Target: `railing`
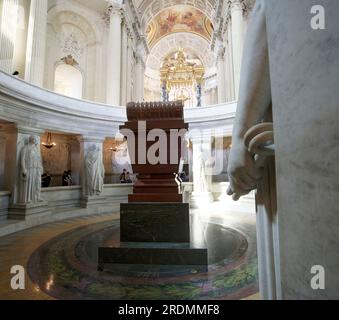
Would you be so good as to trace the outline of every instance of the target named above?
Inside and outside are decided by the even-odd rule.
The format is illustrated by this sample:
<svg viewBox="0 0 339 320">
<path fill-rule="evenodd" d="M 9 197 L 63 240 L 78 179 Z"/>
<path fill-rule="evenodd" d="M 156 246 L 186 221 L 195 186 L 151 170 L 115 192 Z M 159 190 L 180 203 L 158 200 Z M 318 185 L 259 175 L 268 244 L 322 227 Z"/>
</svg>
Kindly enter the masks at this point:
<svg viewBox="0 0 339 320">
<path fill-rule="evenodd" d="M 25 126 L 31 126 L 46 130 L 61 131 L 76 134 L 89 134 L 110 137 L 114 137 L 120 125 L 127 120 L 126 110 L 126 106 L 112 106 L 95 102 L 70 98 L 42 88 L 38 87 L 5 73 L 0 72 L 0 119 L 20 125 Z M 231 134 L 237 103 L 231 102 L 223 104 L 196 108 L 185 108 L 184 113 L 185 122 L 191 125 L 216 127 L 227 127 L 227 133 Z"/>
</svg>

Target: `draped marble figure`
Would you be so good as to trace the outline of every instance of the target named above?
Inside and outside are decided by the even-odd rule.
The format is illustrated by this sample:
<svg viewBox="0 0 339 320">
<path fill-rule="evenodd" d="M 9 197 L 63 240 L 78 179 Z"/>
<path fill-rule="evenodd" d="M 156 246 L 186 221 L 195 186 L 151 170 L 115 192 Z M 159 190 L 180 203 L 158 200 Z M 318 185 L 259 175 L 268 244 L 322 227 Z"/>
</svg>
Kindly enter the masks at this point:
<svg viewBox="0 0 339 320">
<path fill-rule="evenodd" d="M 338 236 L 339 220 L 338 208 L 339 190 L 338 182 L 339 172 L 338 160 L 339 156 L 339 80 L 339 8 L 337 0 L 324 0 L 315 2 L 308 0 L 257 0 L 249 22 L 244 50 L 237 112 L 234 126 L 229 164 L 230 187 L 228 193 L 236 200 L 256 188 L 264 173 L 255 158 L 250 154 L 245 145 L 246 131 L 264 120 L 271 108 L 273 117 L 275 152 L 275 186 L 270 188 L 271 183 L 265 179 L 260 192 L 266 187 L 269 191 L 276 189 L 276 216 L 260 215 L 265 220 L 267 233 L 263 234 L 258 230 L 259 240 L 262 235 L 263 251 L 267 253 L 266 247 L 274 248 L 273 257 L 267 267 L 270 284 L 276 280 L 276 296 L 280 299 L 337 299 L 339 290 L 338 264 L 339 258 L 339 240 Z M 316 290 L 310 283 L 313 266 L 320 266 L 326 269 L 326 290 Z M 271 192 L 264 192 L 262 198 L 262 208 L 270 201 Z"/>
<path fill-rule="evenodd" d="M 34 203 L 41 201 L 41 176 L 43 172 L 42 160 L 41 157 L 40 150 L 38 146 L 39 138 L 36 136 L 29 136 L 28 144 L 23 147 L 20 154 L 20 168 L 19 191 L 19 203 L 23 204 Z"/>
<path fill-rule="evenodd" d="M 101 149 L 95 145 L 89 146 L 89 148 L 85 157 L 85 163 L 86 183 L 86 187 L 87 195 L 93 196 L 94 195 L 99 195 L 103 192 L 104 178 L 104 173 L 105 175 L 104 169 L 102 153 Z"/>
</svg>

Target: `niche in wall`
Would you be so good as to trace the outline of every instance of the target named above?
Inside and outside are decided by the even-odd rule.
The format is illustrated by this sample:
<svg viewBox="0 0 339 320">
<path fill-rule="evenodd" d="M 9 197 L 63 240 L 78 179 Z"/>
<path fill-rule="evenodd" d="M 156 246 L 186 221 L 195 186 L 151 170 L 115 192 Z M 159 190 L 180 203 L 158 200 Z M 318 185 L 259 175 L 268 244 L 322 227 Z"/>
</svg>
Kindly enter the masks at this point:
<svg viewBox="0 0 339 320">
<path fill-rule="evenodd" d="M 80 71 L 75 67 L 69 64 L 63 63 L 57 66 L 55 70 L 54 87 L 54 91 L 60 94 L 75 98 L 82 99 L 83 95 L 83 77 Z"/>
</svg>

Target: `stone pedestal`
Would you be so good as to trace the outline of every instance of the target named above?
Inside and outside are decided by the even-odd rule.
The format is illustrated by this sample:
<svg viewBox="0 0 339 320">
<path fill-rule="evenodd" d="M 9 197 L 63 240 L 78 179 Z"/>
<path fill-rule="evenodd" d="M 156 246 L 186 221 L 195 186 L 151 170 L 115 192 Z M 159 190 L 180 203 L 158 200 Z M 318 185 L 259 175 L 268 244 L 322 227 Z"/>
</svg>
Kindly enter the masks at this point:
<svg viewBox="0 0 339 320">
<path fill-rule="evenodd" d="M 120 238 L 121 242 L 119 247 L 113 247 L 99 248 L 98 255 L 98 270 L 104 270 L 111 269 L 114 264 L 179 265 L 207 266 L 207 248 L 194 246 L 190 242 L 190 228 L 189 205 L 184 203 L 130 203 L 128 204 L 121 204 L 121 227 Z"/>
<path fill-rule="evenodd" d="M 81 206 L 84 208 L 95 207 L 104 203 L 108 201 L 107 200 L 105 197 L 101 196 L 85 196 L 81 201 Z"/>
<path fill-rule="evenodd" d="M 9 219 L 24 220 L 31 218 L 36 218 L 45 216 L 51 214 L 50 210 L 46 201 L 41 201 L 41 202 L 29 204 L 19 204 L 11 205 L 9 209 L 8 217 Z"/>
<path fill-rule="evenodd" d="M 121 222 L 121 233 L 120 237 L 122 242 L 190 242 L 189 217 L 189 211 L 188 204 L 180 203 L 166 203 L 162 204 L 156 203 L 131 203 L 127 204 L 121 204 L 120 208 Z"/>
</svg>

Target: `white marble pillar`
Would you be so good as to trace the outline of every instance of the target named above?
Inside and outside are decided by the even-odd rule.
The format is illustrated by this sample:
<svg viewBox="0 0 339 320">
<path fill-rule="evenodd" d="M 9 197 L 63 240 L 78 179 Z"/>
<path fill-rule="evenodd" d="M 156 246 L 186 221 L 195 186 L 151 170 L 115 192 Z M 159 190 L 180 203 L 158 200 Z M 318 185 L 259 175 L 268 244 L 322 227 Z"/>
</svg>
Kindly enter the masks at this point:
<svg viewBox="0 0 339 320">
<path fill-rule="evenodd" d="M 227 52 L 226 50 L 227 55 L 226 59 L 228 59 L 228 70 L 229 74 L 227 74 L 228 80 L 229 80 L 227 84 L 229 101 L 234 101 L 236 100 L 234 78 L 234 66 L 233 62 L 232 37 L 232 30 L 230 24 L 229 25 L 227 31 Z"/>
<path fill-rule="evenodd" d="M 193 147 L 193 191 L 191 197 L 191 207 L 196 209 L 200 209 L 205 207 L 209 205 L 213 200 L 211 191 L 212 185 L 212 178 L 211 173 L 208 169 L 208 160 L 210 159 L 212 150 L 211 137 L 210 135 L 203 135 L 200 134 L 191 136 L 191 140 Z"/>
<path fill-rule="evenodd" d="M 224 57 L 225 75 L 226 96 L 226 100 L 227 102 L 234 101 L 235 97 L 234 90 L 234 80 L 233 63 L 231 41 L 231 34 L 230 25 L 228 25 L 228 28 L 226 33 L 225 42 L 225 53 Z"/>
<path fill-rule="evenodd" d="M 127 56 L 127 79 L 126 77 L 127 85 L 127 93 L 126 91 L 127 98 L 127 102 L 133 100 L 133 92 L 132 88 L 133 86 L 132 82 L 133 82 L 132 76 L 133 64 L 132 66 L 133 58 L 133 53 L 132 42 L 130 38 L 131 37 L 128 37 Z"/>
<path fill-rule="evenodd" d="M 226 90 L 225 77 L 225 73 L 224 56 L 225 50 L 224 46 L 220 43 L 217 50 L 217 72 L 218 92 L 218 103 L 220 104 L 226 102 Z"/>
<path fill-rule="evenodd" d="M 96 62 L 95 83 L 95 101 L 98 102 L 105 102 L 104 90 L 104 86 L 102 74 L 104 74 L 105 70 L 103 62 L 103 47 L 102 43 L 97 42 L 95 47 L 96 49 Z M 100 72 L 97 71 L 99 70 Z"/>
<path fill-rule="evenodd" d="M 47 28 L 47 17 L 48 1 L 42 0 L 31 0 L 30 15 L 29 20 L 27 40 L 26 58 L 25 73 L 25 80 L 35 85 L 43 86 L 45 59 Z"/>
<path fill-rule="evenodd" d="M 18 6 L 19 0 L 3 0 L 0 4 L 1 13 L 0 24 L 0 70 L 11 74 L 14 70 L 13 69 L 13 65 L 14 49 L 16 38 L 17 25 L 18 19 Z"/>
<path fill-rule="evenodd" d="M 139 52 L 137 53 L 136 62 L 136 75 L 135 94 L 135 100 L 138 101 L 142 102 L 144 98 L 144 78 L 145 68 L 143 58 L 141 53 Z"/>
<path fill-rule="evenodd" d="M 243 12 L 242 5 L 240 0 L 233 0 L 231 5 L 232 33 L 232 43 L 233 59 L 234 77 L 234 81 L 235 99 L 237 99 L 238 95 L 240 80 L 240 75 L 242 58 L 243 46 L 243 40 L 244 42 L 243 35 Z"/>
<path fill-rule="evenodd" d="M 128 62 L 127 64 L 128 58 L 128 32 L 126 24 L 124 20 L 122 27 L 122 58 L 121 62 L 122 66 L 121 79 L 121 85 L 122 89 L 121 96 L 121 105 L 125 106 L 127 103 L 127 84 Z"/>
<path fill-rule="evenodd" d="M 19 72 L 19 77 L 24 79 L 25 71 L 26 52 L 28 27 L 30 10 L 30 2 L 26 0 L 19 0 L 18 20 L 16 36 L 16 40 L 14 49 L 13 64 L 13 70 Z"/>
<path fill-rule="evenodd" d="M 116 105 L 120 105 L 121 99 L 121 23 L 122 25 L 121 10 L 122 10 L 121 5 L 117 4 L 113 4 L 109 7 L 108 11 L 110 15 L 109 28 L 109 35 L 107 51 L 107 85 L 106 100 L 107 104 Z"/>
</svg>

